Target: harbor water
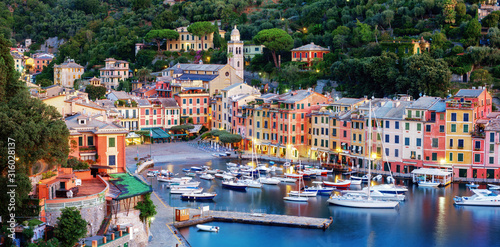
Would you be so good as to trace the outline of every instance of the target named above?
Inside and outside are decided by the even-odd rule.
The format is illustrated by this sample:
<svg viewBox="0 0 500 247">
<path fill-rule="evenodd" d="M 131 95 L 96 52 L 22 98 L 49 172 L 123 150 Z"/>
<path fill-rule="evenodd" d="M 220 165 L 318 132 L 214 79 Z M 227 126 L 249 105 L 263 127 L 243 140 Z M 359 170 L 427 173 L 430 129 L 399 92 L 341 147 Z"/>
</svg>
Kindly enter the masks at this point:
<svg viewBox="0 0 500 247">
<path fill-rule="evenodd" d="M 179 195 L 171 195 L 165 183 L 159 182 L 154 178 L 148 178 L 158 195 L 171 206 L 196 208 L 208 205 L 211 210 L 232 211 L 292 215 L 327 218 L 332 217 L 334 223 L 325 231 L 321 230 L 231 223 L 213 222 L 209 224 L 218 226 L 222 229 L 218 233 L 198 231 L 195 226 L 179 230 L 193 247 L 209 246 L 338 246 L 500 246 L 500 208 L 490 207 L 455 206 L 453 202 L 453 196 L 468 196 L 473 194 L 462 184 L 452 184 L 445 187 L 433 188 L 420 188 L 416 185 L 409 185 L 405 200 L 395 209 L 359 209 L 328 205 L 328 196 L 311 197 L 308 203 L 292 202 L 283 201 L 283 197 L 291 190 L 297 190 L 297 184 L 263 185 L 262 189 L 248 188 L 246 192 L 230 190 L 221 187 L 221 180 L 217 179 L 210 181 L 202 180 L 197 177 L 192 180 L 201 181 L 200 186 L 204 188 L 204 192 L 214 192 L 218 194 L 211 202 L 198 202 L 182 201 Z M 227 159 L 214 159 L 199 163 L 170 163 L 156 164 L 156 169 L 167 169 L 184 177 L 182 169 L 205 165 L 215 169 L 226 170 Z M 319 176 L 315 179 L 305 181 L 305 185 L 312 186 L 312 181 L 326 180 L 331 181 L 343 177 L 342 173 L 325 176 Z M 231 161 L 237 163 L 237 159 Z M 281 175 L 280 171 L 275 175 Z M 354 187 L 350 189 L 361 189 Z"/>
</svg>

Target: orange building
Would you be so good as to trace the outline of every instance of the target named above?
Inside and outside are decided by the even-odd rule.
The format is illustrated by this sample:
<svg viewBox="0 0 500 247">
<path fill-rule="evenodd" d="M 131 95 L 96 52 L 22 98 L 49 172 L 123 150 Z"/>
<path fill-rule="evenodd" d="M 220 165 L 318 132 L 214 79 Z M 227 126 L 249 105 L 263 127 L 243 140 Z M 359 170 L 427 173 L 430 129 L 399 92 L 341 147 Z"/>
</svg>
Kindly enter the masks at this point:
<svg viewBox="0 0 500 247">
<path fill-rule="evenodd" d="M 91 166 L 92 175 L 104 172 L 107 173 L 121 173 L 126 171 L 125 166 L 125 140 L 128 130 L 120 125 L 106 120 L 105 116 L 94 116 L 90 117 L 79 113 L 65 119 L 66 124 L 70 132 L 70 146 L 72 149 L 69 155 L 82 160 L 88 160 L 95 161 L 95 165 Z"/>
<path fill-rule="evenodd" d="M 322 61 L 325 53 L 326 54 L 330 52 L 329 48 L 325 48 L 314 44 L 315 43 L 311 43 L 306 45 L 305 45 L 291 50 L 292 54 L 292 61 L 297 62 L 305 62 L 307 63 L 307 67 L 311 67 L 313 61 L 317 60 L 318 61 Z"/>
<path fill-rule="evenodd" d="M 37 53 L 32 55 L 33 61 L 34 62 L 33 66 L 30 71 L 32 73 L 38 73 L 43 71 L 44 67 L 47 67 L 54 58 L 54 55 L 50 54 L 42 53 Z"/>
<path fill-rule="evenodd" d="M 208 120 L 210 106 L 209 101 L 209 93 L 204 88 L 200 87 L 186 87 L 183 91 L 179 93 L 174 95 L 175 100 L 181 109 L 181 118 L 184 118 L 187 122 L 187 119 L 192 118 L 193 120 L 193 124 L 202 124 L 209 128 L 209 118 Z"/>
</svg>

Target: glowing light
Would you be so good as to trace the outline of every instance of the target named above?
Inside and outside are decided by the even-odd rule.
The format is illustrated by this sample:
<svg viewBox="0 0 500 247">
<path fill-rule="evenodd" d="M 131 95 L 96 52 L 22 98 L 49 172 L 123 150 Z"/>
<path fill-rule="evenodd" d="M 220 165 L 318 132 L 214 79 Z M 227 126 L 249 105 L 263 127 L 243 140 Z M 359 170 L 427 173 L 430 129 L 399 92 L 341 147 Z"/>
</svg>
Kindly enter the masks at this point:
<svg viewBox="0 0 500 247">
<path fill-rule="evenodd" d="M 440 162 L 441 164 L 445 164 L 446 163 L 446 159 L 441 159 Z"/>
<path fill-rule="evenodd" d="M 371 159 L 376 159 L 377 158 L 377 154 L 376 153 L 372 153 L 371 157 L 373 158 Z"/>
</svg>

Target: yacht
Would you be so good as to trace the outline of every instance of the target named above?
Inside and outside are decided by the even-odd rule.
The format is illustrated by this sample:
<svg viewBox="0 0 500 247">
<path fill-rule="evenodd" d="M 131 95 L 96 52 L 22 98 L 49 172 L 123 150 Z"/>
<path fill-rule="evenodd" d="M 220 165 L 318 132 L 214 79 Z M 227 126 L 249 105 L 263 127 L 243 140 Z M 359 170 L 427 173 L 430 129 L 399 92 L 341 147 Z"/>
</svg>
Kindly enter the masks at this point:
<svg viewBox="0 0 500 247">
<path fill-rule="evenodd" d="M 456 205 L 481 206 L 492 206 L 499 207 L 500 205 L 500 195 L 498 195 L 489 190 L 483 189 L 471 189 L 471 190 L 474 194 L 473 196 L 467 197 L 461 197 L 457 196 L 454 198 L 454 202 Z"/>
<path fill-rule="evenodd" d="M 269 177 L 260 177 L 258 180 L 259 182 L 263 184 L 276 185 L 280 183 L 281 182 L 280 179 Z"/>
</svg>

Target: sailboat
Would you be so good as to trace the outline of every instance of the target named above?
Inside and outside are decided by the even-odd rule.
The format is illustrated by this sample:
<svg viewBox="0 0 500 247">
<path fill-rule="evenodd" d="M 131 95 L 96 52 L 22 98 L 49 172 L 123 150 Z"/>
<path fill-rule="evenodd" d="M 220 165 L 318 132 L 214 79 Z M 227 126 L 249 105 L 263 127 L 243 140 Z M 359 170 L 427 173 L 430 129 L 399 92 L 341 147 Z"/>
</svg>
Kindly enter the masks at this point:
<svg viewBox="0 0 500 247">
<path fill-rule="evenodd" d="M 253 172 L 250 172 L 251 179 L 247 179 L 241 180 L 240 181 L 245 184 L 250 188 L 262 188 L 262 184 L 261 182 L 254 179 L 254 177 Z M 257 158 L 254 151 L 254 146 L 252 142 L 252 163 L 254 162 L 254 158 L 257 165 L 258 167 L 258 163 Z M 260 171 L 259 174 L 260 176 Z"/>
<path fill-rule="evenodd" d="M 284 197 L 284 200 L 290 201 L 303 202 L 308 202 L 308 197 L 307 197 L 303 195 L 302 196 L 303 192 L 301 192 L 301 180 L 303 183 L 303 179 L 301 178 L 299 178 L 298 186 L 298 190 L 294 193 L 290 192 L 288 196 Z"/>
<path fill-rule="evenodd" d="M 358 208 L 380 208 L 378 209 L 387 208 L 394 208 L 400 203 L 397 201 L 392 201 L 378 200 L 371 197 L 370 186 L 371 183 L 368 183 L 368 189 L 366 197 L 362 197 L 349 194 L 341 196 L 331 196 L 327 201 L 331 204 L 342 206 Z M 371 99 L 369 105 L 369 136 L 368 140 L 369 150 L 369 158 L 370 164 L 372 160 L 372 122 L 372 116 Z M 371 179 L 371 164 L 367 165 L 369 166 L 367 177 L 369 182 Z"/>
</svg>

